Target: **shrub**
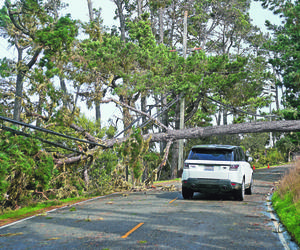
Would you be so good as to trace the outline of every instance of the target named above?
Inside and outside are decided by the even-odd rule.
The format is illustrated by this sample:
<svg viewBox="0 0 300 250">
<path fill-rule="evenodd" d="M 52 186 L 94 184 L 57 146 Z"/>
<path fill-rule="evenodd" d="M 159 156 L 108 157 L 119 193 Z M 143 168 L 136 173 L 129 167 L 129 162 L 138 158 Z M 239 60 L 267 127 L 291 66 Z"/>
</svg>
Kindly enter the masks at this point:
<svg viewBox="0 0 300 250">
<path fill-rule="evenodd" d="M 4 207 L 14 207 L 22 200 L 26 200 L 25 197 L 35 190 L 39 190 L 42 191 L 48 188 L 48 185 L 52 175 L 54 164 L 51 156 L 42 151 L 39 142 L 35 139 L 22 136 L 17 136 L 7 132 L 1 131 L 0 134 L 0 186 L 0 201 Z"/>
<path fill-rule="evenodd" d="M 299 219 L 300 215 L 300 161 L 298 161 L 295 166 L 295 167 L 291 169 L 289 173 L 281 180 L 272 198 L 273 206 L 281 221 L 290 233 L 291 235 L 298 244 L 300 244 L 300 223 Z"/>
</svg>

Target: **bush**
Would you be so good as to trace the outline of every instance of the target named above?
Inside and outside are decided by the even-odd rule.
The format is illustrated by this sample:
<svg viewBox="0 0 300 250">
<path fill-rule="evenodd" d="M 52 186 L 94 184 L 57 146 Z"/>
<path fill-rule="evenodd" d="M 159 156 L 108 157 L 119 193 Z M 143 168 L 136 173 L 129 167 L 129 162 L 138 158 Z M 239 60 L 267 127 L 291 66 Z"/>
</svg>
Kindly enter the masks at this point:
<svg viewBox="0 0 300 250">
<path fill-rule="evenodd" d="M 287 229 L 298 244 L 300 244 L 300 219 L 299 221 L 300 215 L 300 161 L 298 161 L 295 166 L 280 182 L 272 198 L 273 206 L 281 221 Z"/>
<path fill-rule="evenodd" d="M 22 136 L 17 136 L 10 133 L 1 131 L 0 134 L 0 186 L 0 201 L 4 207 L 14 207 L 22 200 L 26 200 L 26 198 L 32 191 L 37 190 L 43 191 L 48 188 L 48 185 L 52 175 L 54 164 L 51 156 L 42 151 L 38 140 Z"/>
<path fill-rule="evenodd" d="M 251 154 L 254 160 L 253 164 L 254 164 L 256 168 L 264 167 L 270 165 L 276 165 L 280 163 L 280 162 L 284 162 L 284 156 L 276 149 L 278 148 L 271 148 L 273 149 L 268 149 L 257 151 L 253 154 Z"/>
</svg>

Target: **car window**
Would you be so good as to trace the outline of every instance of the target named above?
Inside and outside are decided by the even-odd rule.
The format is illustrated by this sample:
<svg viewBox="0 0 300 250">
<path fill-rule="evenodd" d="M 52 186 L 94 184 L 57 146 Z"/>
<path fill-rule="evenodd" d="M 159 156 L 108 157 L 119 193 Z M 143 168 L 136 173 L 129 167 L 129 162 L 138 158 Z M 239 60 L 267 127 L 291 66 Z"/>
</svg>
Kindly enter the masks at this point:
<svg viewBox="0 0 300 250">
<path fill-rule="evenodd" d="M 241 156 L 239 148 L 236 148 L 235 151 L 235 158 L 234 156 L 235 160 L 236 161 L 241 161 Z"/>
<path fill-rule="evenodd" d="M 232 150 L 220 149 L 211 149 L 199 148 L 195 148 L 191 150 L 189 154 L 188 159 L 193 160 L 205 160 L 224 161 L 232 161 L 233 159 L 233 155 L 234 155 Z"/>
<path fill-rule="evenodd" d="M 245 156 L 244 152 L 242 148 L 240 148 L 240 161 L 245 161 Z"/>
</svg>

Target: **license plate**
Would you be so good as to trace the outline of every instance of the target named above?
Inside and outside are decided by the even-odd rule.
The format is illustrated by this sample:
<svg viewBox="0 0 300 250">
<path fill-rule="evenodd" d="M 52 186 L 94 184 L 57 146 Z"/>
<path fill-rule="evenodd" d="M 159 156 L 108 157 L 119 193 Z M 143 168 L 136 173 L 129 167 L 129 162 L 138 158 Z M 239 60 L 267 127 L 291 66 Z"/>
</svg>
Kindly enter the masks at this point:
<svg viewBox="0 0 300 250">
<path fill-rule="evenodd" d="M 204 170 L 207 171 L 214 171 L 214 166 L 205 166 Z"/>
</svg>

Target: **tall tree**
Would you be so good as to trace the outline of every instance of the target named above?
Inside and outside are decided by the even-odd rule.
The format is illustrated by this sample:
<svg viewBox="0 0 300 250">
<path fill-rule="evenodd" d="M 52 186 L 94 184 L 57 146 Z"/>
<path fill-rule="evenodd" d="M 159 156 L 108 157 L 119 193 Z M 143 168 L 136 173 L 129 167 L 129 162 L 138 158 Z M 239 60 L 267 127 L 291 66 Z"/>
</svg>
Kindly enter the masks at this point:
<svg viewBox="0 0 300 250">
<path fill-rule="evenodd" d="M 276 74 L 280 77 L 277 78 L 276 85 L 284 88 L 283 99 L 284 110 L 280 111 L 287 120 L 300 120 L 300 53 L 300 5 L 300 1 L 281 0 L 277 1 L 269 0 L 261 0 L 262 6 L 272 11 L 275 15 L 279 15 L 281 19 L 281 24 L 274 24 L 269 21 L 265 23 L 269 30 L 273 31 L 273 36 L 266 45 L 266 48 L 270 50 L 273 55 L 270 61 Z M 277 147 L 284 151 L 288 151 L 288 158 L 290 161 L 291 152 L 299 152 L 299 133 L 288 133 L 276 143 Z"/>
<path fill-rule="evenodd" d="M 1 28 L 8 39 L 9 43 L 17 48 L 18 56 L 18 60 L 15 65 L 16 71 L 16 87 L 14 107 L 14 111 L 13 116 L 15 120 L 20 120 L 22 104 L 24 102 L 23 97 L 23 88 L 24 80 L 37 61 L 40 54 L 44 49 L 44 61 L 52 62 L 49 56 L 56 51 L 64 49 L 72 39 L 71 33 L 66 24 L 69 19 L 65 18 L 58 19 L 58 10 L 63 7 L 60 1 L 51 1 L 43 2 L 31 0 L 19 1 L 15 1 L 12 5 L 11 1 L 7 0 L 1 11 Z M 74 30 L 73 37 L 76 35 L 76 30 Z"/>
<path fill-rule="evenodd" d="M 269 8 L 276 15 L 280 15 L 282 22 L 280 25 L 273 24 L 269 21 L 266 22 L 267 27 L 274 32 L 274 38 L 267 44 L 267 48 L 271 50 L 274 54 L 273 58 L 270 61 L 276 72 L 282 76 L 282 81 L 276 82 L 280 85 L 285 87 L 284 98 L 286 106 L 295 110 L 291 112 L 285 112 L 288 119 L 300 119 L 300 100 L 299 96 L 300 90 L 300 71 L 299 67 L 300 63 L 300 23 L 299 25 L 300 17 L 300 1 L 285 1 L 281 0 L 277 1 L 269 0 L 261 1 L 264 8 Z M 296 111 L 296 115 L 294 111 Z"/>
<path fill-rule="evenodd" d="M 91 0 L 87 0 L 90 21 L 92 25 L 95 25 L 94 14 L 92 2 Z M 100 121 L 101 117 L 100 104 L 98 99 L 97 101 L 96 99 L 95 104 L 96 120 L 99 121 Z"/>
<path fill-rule="evenodd" d="M 16 70 L 17 70 L 16 83 L 15 99 L 14 106 L 13 118 L 16 120 L 20 120 L 23 92 L 23 84 L 26 73 L 32 68 L 42 50 L 39 46 L 34 47 L 32 42 L 35 38 L 35 32 L 36 26 L 40 25 L 39 18 L 38 18 L 44 11 L 40 7 L 40 6 L 32 1 L 18 2 L 12 5 L 10 1 L 5 1 L 5 5 L 2 10 L 2 17 L 3 23 L 1 28 L 5 30 L 7 36 L 11 37 L 10 38 L 9 42 L 13 44 L 16 47 L 18 55 L 18 59 Z M 26 62 L 24 59 L 24 52 L 26 51 L 33 56 Z"/>
</svg>

